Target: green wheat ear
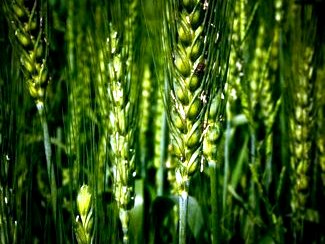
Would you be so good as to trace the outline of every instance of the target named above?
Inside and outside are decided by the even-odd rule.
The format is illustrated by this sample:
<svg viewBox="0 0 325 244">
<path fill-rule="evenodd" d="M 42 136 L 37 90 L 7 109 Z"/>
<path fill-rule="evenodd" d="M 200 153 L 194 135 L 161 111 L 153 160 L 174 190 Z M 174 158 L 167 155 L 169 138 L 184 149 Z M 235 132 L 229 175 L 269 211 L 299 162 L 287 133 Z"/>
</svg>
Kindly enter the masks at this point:
<svg viewBox="0 0 325 244">
<path fill-rule="evenodd" d="M 203 125 L 204 103 L 204 82 L 202 82 L 206 64 L 204 58 L 203 48 L 204 46 L 203 19 L 204 13 L 203 4 L 198 1 L 185 1 L 179 5 L 179 10 L 173 10 L 178 12 L 176 19 L 177 35 L 176 42 L 172 49 L 173 54 L 171 54 L 174 58 L 172 77 L 170 81 L 169 90 L 165 94 L 168 101 L 171 131 L 172 137 L 173 152 L 177 159 L 176 177 L 179 189 L 179 193 L 186 190 L 189 178 L 198 168 L 202 143 L 201 137 Z"/>
<path fill-rule="evenodd" d="M 77 242 L 80 244 L 87 244 L 92 243 L 93 215 L 93 199 L 92 194 L 90 190 L 90 187 L 86 185 L 83 185 L 80 189 L 77 196 L 77 207 L 79 214 L 76 219 L 74 228 L 76 236 Z"/>
<path fill-rule="evenodd" d="M 167 40 L 164 44 L 164 50 L 168 66 L 168 86 L 164 93 L 171 138 L 171 154 L 168 161 L 170 170 L 175 167 L 175 176 L 170 175 L 175 178 L 179 200 L 179 226 L 179 239 L 180 243 L 186 242 L 186 217 L 189 185 L 191 177 L 198 171 L 202 158 L 203 141 L 205 125 L 204 121 L 206 113 L 215 93 L 219 91 L 223 92 L 225 81 L 220 81 L 220 76 L 224 76 L 217 70 L 222 69 L 227 70 L 227 59 L 225 54 L 228 51 L 222 40 L 220 40 L 218 30 L 226 36 L 224 23 L 221 16 L 225 17 L 225 11 L 227 4 L 213 2 L 192 0 L 193 1 L 168 1 L 164 19 L 165 23 L 164 30 L 164 34 Z M 216 126 L 211 123 L 211 128 Z M 210 141 L 210 147 L 212 147 L 212 141 Z"/>
<path fill-rule="evenodd" d="M 186 237 L 187 205 L 188 199 L 188 193 L 190 177 L 197 171 L 201 156 L 202 144 L 203 120 L 206 107 L 205 102 L 205 88 L 206 84 L 203 80 L 206 64 L 204 50 L 204 19 L 206 8 L 200 1 L 180 1 L 179 4 L 174 1 L 168 1 L 164 19 L 165 23 L 164 27 L 166 40 L 171 40 L 164 48 L 169 67 L 169 84 L 164 93 L 171 136 L 172 152 L 176 160 L 175 177 L 179 199 L 179 243 L 186 243 Z M 173 63 L 168 62 L 173 59 Z M 176 25 L 176 29 L 172 28 Z"/>
<path fill-rule="evenodd" d="M 305 56 L 306 68 L 303 72 L 303 77 L 301 77 L 296 95 L 294 99 L 295 104 L 294 113 L 290 120 L 292 140 L 291 150 L 292 154 L 291 163 L 292 167 L 295 171 L 295 176 L 292 196 L 293 196 L 291 204 L 294 211 L 303 211 L 305 207 L 309 193 L 310 178 L 309 178 L 311 163 L 310 154 L 311 156 L 311 138 L 314 125 L 309 118 L 313 113 L 313 104 L 307 108 L 308 102 L 304 99 L 308 97 L 312 98 L 313 96 L 310 92 L 308 85 L 310 77 L 306 74 L 310 73 L 311 63 L 313 52 L 307 52 L 312 50 L 308 49 L 307 48 Z M 310 99 L 311 103 L 314 103 L 314 100 Z"/>
<path fill-rule="evenodd" d="M 40 18 L 41 8 L 40 3 L 34 3 L 31 9 L 25 6 L 23 0 L 15 1 L 10 3 L 6 2 L 4 4 L 5 12 L 7 15 L 12 38 L 12 42 L 16 44 L 18 51 L 22 69 L 24 76 L 30 95 L 34 98 L 37 105 L 43 107 L 44 103 L 45 90 L 48 83 L 48 74 L 46 60 L 47 62 L 47 39 L 45 30 L 46 26 L 46 18 L 39 22 Z"/>
<path fill-rule="evenodd" d="M 129 210 L 133 207 L 134 193 L 134 182 L 136 163 L 136 134 L 138 131 L 140 82 L 140 77 L 142 77 L 142 71 L 137 58 L 140 54 L 138 52 L 138 45 L 142 43 L 137 31 L 138 21 L 138 0 L 120 3 L 116 2 L 116 9 L 112 9 L 112 13 L 113 18 L 123 18 L 125 22 L 119 23 L 112 21 L 109 25 L 109 35 L 107 39 L 107 51 L 106 55 L 108 62 L 108 99 L 110 103 L 109 120 L 112 131 L 110 138 L 110 156 L 114 181 L 113 192 L 119 211 L 119 215 L 122 226 L 123 234 L 123 243 L 129 243 Z"/>
<path fill-rule="evenodd" d="M 316 35 L 316 28 L 317 24 L 312 16 L 314 11 L 313 6 L 306 7 L 298 5 L 293 5 L 291 11 L 294 15 L 291 18 L 292 41 L 291 72 L 291 77 L 287 77 L 289 85 L 289 95 L 291 99 L 289 105 L 290 110 L 289 121 L 290 125 L 291 157 L 291 165 L 292 173 L 291 177 L 292 185 L 292 190 L 291 206 L 293 214 L 294 231 L 300 231 L 302 227 L 302 222 L 305 218 L 306 208 L 310 198 L 311 188 L 311 171 L 313 162 L 311 158 L 313 147 L 315 123 L 315 112 L 316 98 L 315 94 L 316 74 L 314 67 L 317 60 L 316 49 L 317 42 Z"/>
</svg>

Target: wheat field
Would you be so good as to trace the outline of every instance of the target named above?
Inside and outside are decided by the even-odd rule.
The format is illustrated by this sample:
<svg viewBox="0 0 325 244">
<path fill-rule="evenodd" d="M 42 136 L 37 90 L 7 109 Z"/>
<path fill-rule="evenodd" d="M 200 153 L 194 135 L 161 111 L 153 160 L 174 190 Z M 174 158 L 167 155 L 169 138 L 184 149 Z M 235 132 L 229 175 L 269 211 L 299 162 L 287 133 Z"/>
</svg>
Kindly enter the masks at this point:
<svg viewBox="0 0 325 244">
<path fill-rule="evenodd" d="M 214 243 L 325 243 L 325 147 L 325 54 L 324 0 L 108 0 L 0 0 L 0 235 L 0 243 L 76 243 L 80 244 L 101 243 Z"/>
</svg>

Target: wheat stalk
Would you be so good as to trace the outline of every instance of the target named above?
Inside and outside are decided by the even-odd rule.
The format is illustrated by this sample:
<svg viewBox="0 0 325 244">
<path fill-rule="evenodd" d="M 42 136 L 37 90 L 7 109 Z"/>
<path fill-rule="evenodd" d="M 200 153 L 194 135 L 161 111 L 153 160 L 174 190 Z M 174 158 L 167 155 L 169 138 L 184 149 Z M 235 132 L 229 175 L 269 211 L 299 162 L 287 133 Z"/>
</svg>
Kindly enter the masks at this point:
<svg viewBox="0 0 325 244">
<path fill-rule="evenodd" d="M 57 194 L 56 180 L 55 177 L 54 166 L 51 161 L 52 152 L 48 127 L 45 110 L 45 91 L 49 81 L 48 74 L 47 59 L 48 53 L 47 24 L 47 1 L 35 1 L 31 4 L 28 5 L 24 0 L 9 2 L 5 1 L 3 5 L 8 21 L 11 40 L 13 47 L 17 48 L 22 71 L 24 75 L 24 80 L 31 96 L 34 100 L 39 114 L 43 130 L 43 136 L 48 176 L 50 184 L 52 199 L 52 205 L 54 221 L 56 222 Z"/>
<path fill-rule="evenodd" d="M 219 170 L 220 164 L 218 154 L 220 152 L 219 147 L 219 143 L 222 136 L 222 126 L 224 118 L 224 114 L 226 101 L 225 96 L 221 89 L 213 98 L 209 107 L 206 117 L 206 121 L 207 125 L 204 133 L 203 146 L 202 150 L 204 156 L 208 163 L 210 170 L 210 182 L 212 217 L 212 243 L 220 243 L 221 237 L 221 224 L 220 217 L 221 213 L 220 208 L 220 197 L 218 189 Z"/>
<path fill-rule="evenodd" d="M 15 197 L 12 191 L 4 184 L 0 183 L 0 242 L 3 243 L 17 243 L 17 222 L 14 218 L 11 213 L 14 211 L 13 207 L 15 206 L 14 197 Z M 8 168 L 6 171 L 3 166 L 3 168 L 0 168 L 0 173 L 3 178 L 7 178 L 6 172 L 8 175 Z M 7 166 L 7 162 L 3 161 L 7 159 L 5 159 L 0 163 Z"/>
</svg>

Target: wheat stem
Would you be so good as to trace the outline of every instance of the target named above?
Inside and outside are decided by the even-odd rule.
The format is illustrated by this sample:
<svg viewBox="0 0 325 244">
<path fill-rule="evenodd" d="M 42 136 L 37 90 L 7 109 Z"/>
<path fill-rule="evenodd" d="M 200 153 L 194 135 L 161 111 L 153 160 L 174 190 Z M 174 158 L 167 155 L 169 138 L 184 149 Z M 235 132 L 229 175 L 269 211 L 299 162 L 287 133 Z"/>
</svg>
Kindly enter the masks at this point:
<svg viewBox="0 0 325 244">
<path fill-rule="evenodd" d="M 220 219 L 221 213 L 219 206 L 221 201 L 219 200 L 220 198 L 218 187 L 219 173 L 219 168 L 216 162 L 209 162 L 210 179 L 211 197 L 212 218 L 212 243 L 214 244 L 221 243 L 221 223 Z"/>
<path fill-rule="evenodd" d="M 21 63 L 21 68 L 23 72 L 25 81 L 29 90 L 30 95 L 34 98 L 40 118 L 43 131 L 44 148 L 45 152 L 48 177 L 51 191 L 52 206 L 54 223 L 56 224 L 57 210 L 57 192 L 55 175 L 53 163 L 51 161 L 52 153 L 48 127 L 45 112 L 45 91 L 48 83 L 47 60 L 48 51 L 47 28 L 47 1 L 43 1 L 39 2 L 35 1 L 31 8 L 26 7 L 24 1 L 10 2 L 12 3 L 5 2 L 3 6 L 7 15 L 10 30 L 12 38 L 12 43 L 13 47 L 18 49 L 19 58 Z"/>
<path fill-rule="evenodd" d="M 164 191 L 164 176 L 165 166 L 167 151 L 168 133 L 167 119 L 166 112 L 163 112 L 162 119 L 161 117 L 162 122 L 161 135 L 161 139 L 159 144 L 160 148 L 159 147 L 160 153 L 159 162 L 159 166 L 156 177 L 157 191 L 157 196 L 162 196 Z"/>
<path fill-rule="evenodd" d="M 182 244 L 186 244 L 186 227 L 187 223 L 188 207 L 188 195 L 187 191 L 184 191 L 180 194 L 179 199 L 179 242 L 177 243 Z"/>
<path fill-rule="evenodd" d="M 231 114 L 230 110 L 230 106 L 228 102 L 227 103 L 227 119 L 225 137 L 225 144 L 224 148 L 225 162 L 224 169 L 223 190 L 223 194 L 222 199 L 223 205 L 222 203 L 223 214 L 226 215 L 227 213 L 226 200 L 227 202 L 227 195 L 228 189 L 227 191 L 228 185 L 229 171 L 230 155 L 229 151 L 231 135 L 231 127 L 230 122 L 231 117 L 230 114 Z"/>
<path fill-rule="evenodd" d="M 47 171 L 50 185 L 52 202 L 53 213 L 54 221 L 56 224 L 57 210 L 57 191 L 54 167 L 53 163 L 51 161 L 52 157 L 52 153 L 51 144 L 49 133 L 48 126 L 44 109 L 44 105 L 38 101 L 37 106 L 37 107 L 41 122 L 43 131 L 43 137 L 45 153 L 47 166 Z"/>
</svg>

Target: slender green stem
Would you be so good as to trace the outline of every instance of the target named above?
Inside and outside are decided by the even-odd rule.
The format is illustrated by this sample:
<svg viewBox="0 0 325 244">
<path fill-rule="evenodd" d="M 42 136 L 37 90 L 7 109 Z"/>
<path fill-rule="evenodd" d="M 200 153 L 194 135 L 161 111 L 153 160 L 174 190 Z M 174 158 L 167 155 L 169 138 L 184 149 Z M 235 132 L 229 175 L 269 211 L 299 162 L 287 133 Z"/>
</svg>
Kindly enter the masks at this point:
<svg viewBox="0 0 325 244">
<path fill-rule="evenodd" d="M 157 194 L 158 196 L 162 196 L 163 195 L 164 183 L 164 170 L 166 158 L 168 141 L 168 132 L 167 119 L 166 112 L 164 112 L 162 118 L 162 124 L 163 122 L 162 129 L 160 147 L 161 152 L 160 153 L 160 166 L 157 173 Z"/>
<path fill-rule="evenodd" d="M 227 188 L 228 181 L 229 163 L 229 150 L 231 131 L 230 125 L 230 121 L 228 118 L 226 131 L 225 146 L 224 150 L 225 158 L 224 174 L 223 189 L 223 203 L 222 207 L 224 212 L 226 211 L 226 206 Z M 227 107 L 229 106 L 228 104 Z"/>
<path fill-rule="evenodd" d="M 252 209 L 253 209 L 255 216 L 258 216 L 258 203 L 259 201 L 257 191 L 257 186 L 256 182 L 257 178 L 257 171 L 256 173 L 257 167 L 256 147 L 256 137 L 255 130 L 251 128 L 250 133 L 251 144 L 250 147 L 251 169 L 252 177 L 250 184 L 251 190 L 250 199 L 249 201 Z M 258 232 L 254 228 L 251 235 L 253 239 L 251 240 L 255 241 L 259 238 L 257 236 Z"/>
<path fill-rule="evenodd" d="M 212 217 L 212 244 L 216 244 L 221 243 L 220 236 L 221 238 L 220 221 L 221 217 L 220 215 L 218 199 L 219 199 L 217 187 L 218 177 L 218 171 L 217 166 L 215 162 L 209 162 L 210 180 L 211 199 Z"/>
<path fill-rule="evenodd" d="M 129 211 L 124 209 L 125 208 L 121 208 L 119 213 L 122 226 L 123 236 L 123 244 L 128 244 L 129 242 L 128 225 L 129 227 Z"/>
<path fill-rule="evenodd" d="M 56 227 L 57 206 L 56 208 L 57 198 L 57 190 L 55 176 L 54 167 L 51 161 L 52 154 L 51 145 L 48 127 L 46 116 L 44 109 L 44 105 L 42 102 L 38 102 L 36 106 L 39 114 L 42 126 L 43 132 L 43 136 L 45 153 L 46 159 L 48 176 L 50 185 L 53 214 L 54 222 Z"/>
<path fill-rule="evenodd" d="M 186 242 L 186 226 L 187 220 L 188 202 L 188 193 L 187 191 L 183 191 L 181 195 L 179 197 L 179 244 L 185 244 Z"/>
</svg>

